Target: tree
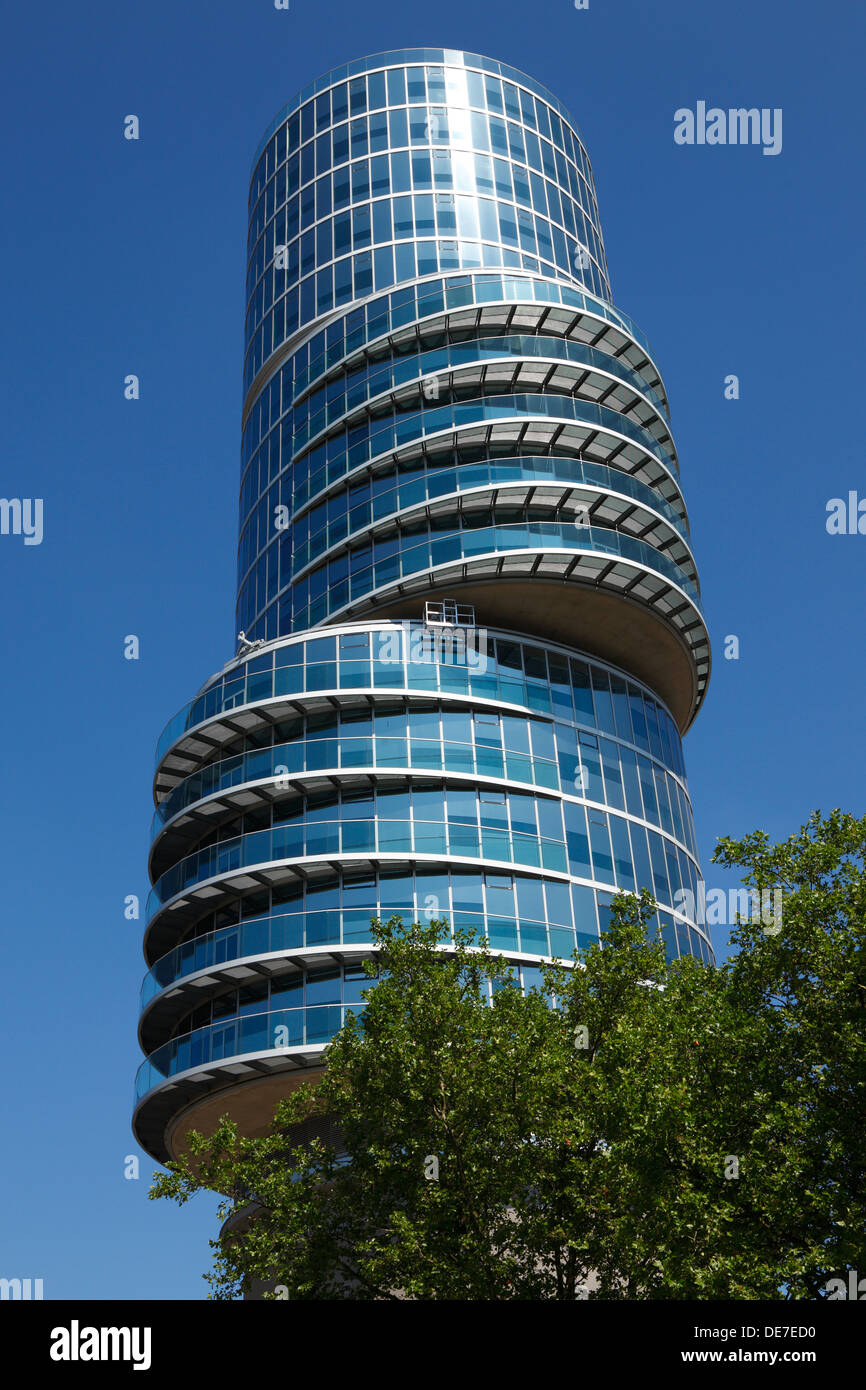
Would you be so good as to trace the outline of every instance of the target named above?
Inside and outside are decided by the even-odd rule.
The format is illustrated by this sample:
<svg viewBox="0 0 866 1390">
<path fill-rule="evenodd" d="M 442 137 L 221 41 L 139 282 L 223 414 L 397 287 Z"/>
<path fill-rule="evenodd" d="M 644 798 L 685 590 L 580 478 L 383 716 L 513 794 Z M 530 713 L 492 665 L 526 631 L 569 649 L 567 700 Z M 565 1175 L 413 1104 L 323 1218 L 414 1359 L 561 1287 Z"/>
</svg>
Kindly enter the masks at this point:
<svg viewBox="0 0 866 1390">
<path fill-rule="evenodd" d="M 226 1117 L 212 1136 L 189 1135 L 189 1152 L 156 1178 L 150 1195 L 184 1202 L 202 1187 L 226 1194 L 221 1216 L 239 1213 L 255 1193 L 254 1218 L 218 1238 L 211 1282 L 216 1298 L 234 1298 L 258 1278 L 280 1286 L 290 1298 L 543 1299 L 803 1298 L 824 1295 L 828 1278 L 852 1267 L 866 1272 L 864 1241 L 864 932 L 866 823 L 834 811 L 778 846 L 761 833 L 718 844 L 716 862 L 745 868 L 747 886 L 784 891 L 781 932 L 750 919 L 734 931 L 735 956 L 716 970 L 689 958 L 670 963 L 646 930 L 655 906 L 649 893 L 617 896 L 603 944 L 546 969 L 544 986 L 522 995 L 506 962 L 469 935 L 451 936 L 445 924 L 374 923 L 377 956 L 362 1018 L 350 1018 L 329 1047 L 325 1077 L 281 1102 L 267 1137 L 245 1140 Z M 341 1149 L 300 1138 L 298 1128 L 329 1117 L 342 1135 Z"/>
<path fill-rule="evenodd" d="M 740 951 L 731 968 L 736 1000 L 743 1015 L 770 1017 L 773 1035 L 773 1079 L 785 1105 L 797 1143 L 780 1178 L 775 1205 L 769 1212 L 782 1239 L 788 1237 L 790 1255 L 779 1265 L 794 1294 L 821 1297 L 829 1278 L 853 1268 L 866 1275 L 866 911 L 866 817 L 857 819 L 836 809 L 826 818 L 816 811 L 798 833 L 774 845 L 763 832 L 755 832 L 738 843 L 724 837 L 717 846 L 714 862 L 746 869 L 744 881 L 758 894 L 770 887 L 783 895 L 782 931 L 765 933 L 752 922 L 739 932 Z"/>
</svg>

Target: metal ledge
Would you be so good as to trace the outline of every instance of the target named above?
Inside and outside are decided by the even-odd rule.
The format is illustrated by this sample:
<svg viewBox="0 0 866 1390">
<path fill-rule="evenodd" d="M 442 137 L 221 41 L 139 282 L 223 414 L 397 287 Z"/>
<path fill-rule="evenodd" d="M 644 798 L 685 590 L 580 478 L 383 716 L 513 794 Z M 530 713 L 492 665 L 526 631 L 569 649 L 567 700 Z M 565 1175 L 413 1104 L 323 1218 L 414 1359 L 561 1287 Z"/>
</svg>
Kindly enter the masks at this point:
<svg viewBox="0 0 866 1390">
<path fill-rule="evenodd" d="M 144 936 L 144 956 L 149 967 L 175 946 L 186 926 L 229 897 L 244 891 L 292 881 L 335 878 L 348 869 L 364 874 L 386 866 L 392 869 L 410 870 L 417 866 L 444 868 L 456 865 L 478 872 L 524 874 L 536 878 L 550 878 L 571 883 L 570 873 L 537 865 L 524 865 L 511 860 L 498 860 L 479 856 L 402 851 L 370 851 L 284 858 L 224 871 L 186 887 L 160 907 L 147 924 Z"/>
</svg>

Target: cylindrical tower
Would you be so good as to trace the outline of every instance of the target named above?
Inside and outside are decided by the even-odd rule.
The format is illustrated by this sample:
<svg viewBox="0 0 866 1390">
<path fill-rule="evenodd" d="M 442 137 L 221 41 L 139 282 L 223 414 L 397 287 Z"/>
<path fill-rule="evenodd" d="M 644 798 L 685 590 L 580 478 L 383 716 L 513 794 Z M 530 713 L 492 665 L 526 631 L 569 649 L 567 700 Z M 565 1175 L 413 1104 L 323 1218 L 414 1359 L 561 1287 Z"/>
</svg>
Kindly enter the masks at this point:
<svg viewBox="0 0 866 1390">
<path fill-rule="evenodd" d="M 438 918 L 481 929 L 531 985 L 540 962 L 598 938 L 613 891 L 647 886 L 656 894 L 667 951 L 713 960 L 707 936 L 678 907 L 700 877 L 680 740 L 704 698 L 711 659 L 663 382 L 646 338 L 612 302 L 590 161 L 566 110 L 531 78 L 495 60 L 450 50 L 418 49 L 371 56 L 324 75 L 280 112 L 255 157 L 250 196 L 237 614 L 242 649 L 168 725 L 158 744 L 140 1037 L 147 1059 L 138 1073 L 134 1127 L 141 1144 L 160 1161 L 177 1152 L 188 1128 L 206 1128 L 228 1110 L 249 1134 L 266 1128 L 278 1098 L 321 1065 L 324 1048 L 367 985 L 361 963 L 371 950 L 370 917 Z"/>
</svg>

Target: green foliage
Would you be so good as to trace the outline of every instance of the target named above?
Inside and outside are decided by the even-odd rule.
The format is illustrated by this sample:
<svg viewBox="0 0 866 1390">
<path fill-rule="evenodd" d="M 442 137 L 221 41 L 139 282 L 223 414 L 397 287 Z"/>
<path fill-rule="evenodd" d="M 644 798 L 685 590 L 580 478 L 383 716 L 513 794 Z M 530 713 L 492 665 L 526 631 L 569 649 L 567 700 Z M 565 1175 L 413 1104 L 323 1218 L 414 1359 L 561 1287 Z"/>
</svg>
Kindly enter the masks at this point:
<svg viewBox="0 0 866 1390">
<path fill-rule="evenodd" d="M 318 1086 L 303 1085 L 279 1106 L 267 1137 L 245 1140 L 227 1118 L 211 1137 L 189 1136 L 190 1155 L 156 1176 L 151 1195 L 183 1202 L 202 1187 L 226 1194 L 220 1216 L 253 1213 L 214 1243 L 213 1296 L 235 1298 L 256 1278 L 281 1285 L 293 1299 L 680 1299 L 818 1297 L 828 1278 L 850 1267 L 866 1272 L 864 1147 L 864 936 L 866 823 L 834 811 L 778 846 L 761 833 L 719 843 L 715 862 L 744 868 L 746 885 L 783 890 L 782 930 L 775 934 L 753 920 L 734 931 L 734 957 L 714 971 L 689 958 L 668 964 L 662 946 L 646 939 L 652 896 L 619 895 L 603 945 L 545 970 L 545 986 L 522 996 L 503 958 L 443 924 L 374 923 L 377 951 L 363 1021 L 351 1017 L 329 1048 L 327 1072 Z M 320 1141 L 301 1143 L 296 1126 L 328 1119 L 337 1125 L 344 1157 Z"/>
</svg>

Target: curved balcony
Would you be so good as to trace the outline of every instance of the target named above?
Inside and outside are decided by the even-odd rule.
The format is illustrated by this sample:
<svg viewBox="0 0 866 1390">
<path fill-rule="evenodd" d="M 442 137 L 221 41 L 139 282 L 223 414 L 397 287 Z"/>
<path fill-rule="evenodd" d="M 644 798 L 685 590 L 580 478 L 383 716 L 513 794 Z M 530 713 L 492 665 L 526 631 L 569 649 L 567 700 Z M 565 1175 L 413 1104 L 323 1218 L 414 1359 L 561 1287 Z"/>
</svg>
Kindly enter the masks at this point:
<svg viewBox="0 0 866 1390">
<path fill-rule="evenodd" d="M 440 534 L 433 540 L 400 549 L 395 539 L 382 546 L 375 561 L 369 550 L 343 554 L 291 586 L 280 602 L 284 625 L 300 629 L 332 621 L 349 621 L 374 611 L 384 617 L 409 616 L 408 597 L 460 586 L 462 601 L 482 606 L 493 622 L 511 621 L 518 630 L 529 617 L 537 635 L 557 641 L 569 640 L 620 667 L 627 666 L 661 695 L 683 728 L 688 727 L 701 703 L 709 675 L 709 643 L 696 587 L 679 567 L 646 543 L 608 529 L 550 523 L 527 523 Z M 576 594 L 593 594 L 576 603 Z"/>
<path fill-rule="evenodd" d="M 136 1098 L 141 1099 L 149 1091 L 179 1073 L 214 1062 L 224 1063 L 243 1054 L 313 1045 L 324 1046 L 340 1028 L 348 1013 L 362 1014 L 363 1004 L 349 1005 L 335 1004 L 271 1010 L 199 1029 L 165 1043 L 146 1059 L 138 1069 L 135 1086 Z M 287 1036 L 287 1042 L 274 1042 L 277 1036 Z"/>
<path fill-rule="evenodd" d="M 490 491 L 522 485 L 526 489 L 542 489 L 542 495 L 575 496 L 575 490 L 583 487 L 591 490 L 587 497 L 600 493 L 626 497 L 660 515 L 688 545 L 689 529 L 684 507 L 676 490 L 671 491 L 681 506 L 676 507 L 656 490 L 633 475 L 612 467 L 584 459 L 553 455 L 517 455 L 478 462 L 399 470 L 392 475 L 376 474 L 376 490 L 369 503 L 357 501 L 354 491 L 350 511 L 359 526 L 386 519 L 394 513 L 427 504 L 445 505 L 449 497 L 472 491 Z M 384 486 L 390 475 L 395 479 L 391 486 Z M 309 512 L 311 519 L 318 514 L 316 509 Z M 331 504 L 338 494 L 329 497 Z"/>
<path fill-rule="evenodd" d="M 341 967 L 323 962 L 324 968 L 255 976 L 252 988 L 244 984 L 195 1011 L 210 1020 L 166 1040 L 151 1051 L 137 1073 L 133 1127 L 143 1145 L 162 1159 L 172 1151 L 173 1128 L 182 1123 L 183 1131 L 206 1116 L 205 1129 L 233 1100 L 238 1082 L 266 1118 L 278 1098 L 286 1093 L 286 1073 L 294 1072 L 298 1081 L 321 1063 L 324 1050 L 350 1013 L 362 1018 L 365 1006 L 362 994 L 371 983 L 360 963 L 368 952 L 359 951 Z M 528 956 L 508 952 L 519 983 L 525 988 L 540 980 L 537 951 Z M 273 962 L 259 959 L 254 963 L 266 972 Z M 273 1087 L 268 1078 L 277 1078 L 279 1089 Z M 207 1101 L 213 1095 L 216 1111 Z"/>
<path fill-rule="evenodd" d="M 253 375 L 247 363 L 243 425 L 247 424 L 264 387 L 294 352 L 295 379 L 310 385 L 320 374 L 360 349 L 396 334 L 403 342 L 422 335 L 445 314 L 461 320 L 466 328 L 468 311 L 472 309 L 471 326 L 491 324 L 506 332 L 513 325 L 566 335 L 589 332 L 595 347 L 602 343 L 618 355 L 632 346 L 636 350 L 631 365 L 649 373 L 649 384 L 658 387 L 667 408 L 662 379 L 648 338 L 629 317 L 613 305 L 574 287 L 524 272 L 492 271 L 488 268 L 442 277 L 420 278 L 415 284 L 370 298 L 362 307 L 335 314 L 329 319 L 327 333 L 320 331 L 299 348 L 290 340 L 268 356 Z"/>
<path fill-rule="evenodd" d="M 355 924 L 371 915 L 389 915 L 394 899 L 386 884 L 409 873 L 417 881 L 438 880 L 435 890 L 418 889 L 419 902 L 432 890 L 449 918 L 448 885 L 456 874 L 453 914 L 463 912 L 467 893 L 479 909 L 481 888 L 467 886 L 480 872 L 500 874 L 507 864 L 510 883 L 535 881 L 549 874 L 633 891 L 637 882 L 653 883 L 657 899 L 671 908 L 682 885 L 694 891 L 699 873 L 694 862 L 695 844 L 687 802 L 675 779 L 623 745 L 619 762 L 614 744 L 603 749 L 604 785 L 595 744 L 579 748 L 576 732 L 560 748 L 560 761 L 566 777 L 582 764 L 581 795 L 537 796 L 525 788 L 486 787 L 470 777 L 388 779 L 331 788 L 328 799 L 284 803 L 273 825 L 242 827 L 239 833 L 188 855 L 159 878 L 149 901 L 145 953 L 152 962 L 175 947 L 189 929 L 212 917 L 214 930 L 227 924 L 223 909 L 238 913 L 238 899 L 272 886 L 274 904 L 307 896 L 309 928 L 320 922 L 319 908 L 331 905 L 344 866 L 365 886 L 362 915 L 349 914 Z M 571 911 L 558 900 L 548 907 L 548 921 L 571 923 Z M 376 906 L 377 867 L 383 873 L 381 911 Z M 509 914 L 505 899 L 497 897 L 496 915 Z M 449 866 L 443 888 L 436 864 Z M 529 900 L 522 889 L 520 916 L 526 914 Z M 575 928 L 585 914 L 575 905 Z"/>
<path fill-rule="evenodd" d="M 147 1028 L 152 1002 L 169 993 L 175 1012 L 202 998 L 202 986 L 236 980 L 236 976 L 224 968 L 243 962 L 253 963 L 267 957 L 283 956 L 301 964 L 310 964 L 319 952 L 358 955 L 359 948 L 372 945 L 369 910 L 344 908 L 311 912 L 275 913 L 247 920 L 189 939 L 160 957 L 145 975 L 140 988 L 141 1028 Z M 597 938 L 572 928 L 529 918 L 503 918 L 492 913 L 455 911 L 447 914 L 454 930 L 479 930 L 489 939 L 493 948 L 516 954 L 551 956 L 569 959 L 575 946 Z M 413 903 L 388 906 L 387 916 L 401 916 L 406 923 L 417 916 Z M 187 991 L 173 989 L 184 982 L 191 982 Z"/>
<path fill-rule="evenodd" d="M 343 542 L 358 542 L 365 532 L 384 529 L 420 516 L 438 527 L 448 515 L 470 518 L 485 508 L 494 514 L 505 508 L 529 521 L 534 510 L 541 510 L 545 521 L 582 521 L 648 541 L 659 551 L 671 550 L 673 558 L 693 577 L 697 577 L 685 511 L 679 492 L 673 488 L 674 506 L 654 488 L 632 475 L 599 463 L 560 456 L 518 456 L 508 459 L 492 459 L 477 463 L 403 465 L 386 474 L 362 475 L 347 488 L 339 486 L 311 508 L 300 509 L 286 528 L 265 533 L 259 551 L 254 548 L 263 530 L 258 507 L 242 526 L 238 555 L 239 588 L 268 549 L 278 547 L 285 579 L 290 555 L 293 573 Z"/>
<path fill-rule="evenodd" d="M 349 552 L 347 556 L 316 571 L 328 592 L 294 613 L 296 625 L 306 628 L 407 576 L 430 572 L 455 560 L 484 559 L 514 551 L 536 555 L 547 550 L 572 552 L 576 555 L 615 557 L 624 561 L 632 561 L 643 570 L 653 570 L 677 587 L 697 612 L 701 612 L 698 588 L 682 568 L 646 542 L 606 528 L 551 522 L 526 522 L 431 533 L 429 538 L 402 547 L 392 542 L 382 559 L 373 561 L 369 546 L 366 551 Z"/>
<path fill-rule="evenodd" d="M 394 786 L 443 771 L 451 782 L 515 783 L 527 789 L 570 793 L 580 747 L 604 748 L 605 780 L 612 784 L 615 808 L 624 809 L 622 786 L 639 766 L 669 785 L 670 800 L 676 805 L 682 772 L 667 740 L 663 745 L 657 730 L 650 753 L 644 731 L 643 752 L 627 716 L 628 698 L 622 689 L 615 728 L 611 705 L 604 729 L 588 737 L 581 732 L 571 710 L 558 707 L 556 724 L 524 710 L 514 714 L 491 702 L 403 697 L 396 708 L 392 700 L 348 699 L 327 715 L 291 716 L 292 740 L 262 745 L 259 740 L 271 732 L 268 706 L 248 712 L 261 714 L 265 720 L 252 732 L 252 747 L 232 749 L 231 756 L 214 761 L 207 750 L 195 772 L 176 780 L 160 801 L 153 819 L 153 835 L 181 826 L 199 838 L 213 829 L 225 813 L 235 815 L 302 790 L 360 788 L 382 781 Z M 629 809 L 685 839 L 676 811 L 676 826 L 660 820 L 654 797 L 641 801 L 638 793 Z"/>
<path fill-rule="evenodd" d="M 589 488 L 556 490 L 540 488 L 533 491 L 531 503 L 526 501 L 527 487 L 502 484 L 496 489 L 476 488 L 469 494 L 439 496 L 433 507 L 423 504 L 402 507 L 398 511 L 365 524 L 355 520 L 351 530 L 342 524 L 342 518 L 306 541 L 295 541 L 291 559 L 291 580 L 296 583 L 324 557 L 342 552 L 354 553 L 382 541 L 391 552 L 396 531 L 398 550 L 422 545 L 425 529 L 429 545 L 446 537 L 509 526 L 562 526 L 572 533 L 586 532 L 591 541 L 593 532 L 634 539 L 677 567 L 697 594 L 697 569 L 690 547 L 660 515 L 617 494 Z M 557 516 L 544 515 L 556 507 Z"/>
<path fill-rule="evenodd" d="M 465 384 L 467 371 L 474 371 L 477 386 L 503 376 L 518 391 L 538 388 L 539 364 L 545 367 L 544 389 L 580 395 L 587 381 L 598 394 L 611 392 L 620 386 L 627 386 L 636 398 L 625 414 L 642 406 L 647 417 L 657 416 L 662 438 L 669 438 L 663 397 L 636 372 L 617 358 L 587 344 L 559 337 L 516 335 L 461 339 L 440 347 L 394 354 L 383 364 L 378 355 L 359 368 L 356 361 L 327 376 L 327 386 L 302 386 L 296 381 L 292 408 L 295 416 L 304 415 L 312 435 L 340 420 L 343 415 L 380 397 L 415 385 L 418 389 L 432 378 L 453 374 L 456 383 Z M 522 372 L 530 373 L 530 381 L 526 386 L 519 384 Z M 565 370 L 565 365 L 581 370 Z"/>
<path fill-rule="evenodd" d="M 355 623 L 304 636 L 284 638 L 245 659 L 236 659 L 167 722 L 157 743 L 155 797 L 157 802 L 203 760 L 218 756 L 222 745 L 246 731 L 300 713 L 306 704 L 320 702 L 331 711 L 336 703 L 363 701 L 389 693 L 407 698 L 421 694 L 446 696 L 453 705 L 470 701 L 547 718 L 554 714 L 593 731 L 612 735 L 655 757 L 682 778 L 685 772 L 678 731 L 663 705 L 633 682 L 627 685 L 624 671 L 594 662 L 576 661 L 566 647 L 540 647 L 536 640 L 491 630 L 483 670 L 442 662 L 437 652 L 413 651 L 415 639 L 427 631 L 420 624 L 400 625 L 379 621 L 360 627 Z"/>
<path fill-rule="evenodd" d="M 339 545 L 388 528 L 416 518 L 471 517 L 480 510 L 514 510 L 518 508 L 526 514 L 534 507 L 559 514 L 555 519 L 581 518 L 589 524 L 644 540 L 652 534 L 653 549 L 673 551 L 673 557 L 692 578 L 698 578 L 686 528 L 676 512 L 645 485 L 606 466 L 562 459 L 546 466 L 543 460 L 529 459 L 527 463 L 479 464 L 404 476 L 387 489 L 377 486 L 373 501 L 357 501 L 357 494 L 341 511 L 334 507 L 334 498 L 311 513 L 308 521 L 290 527 L 293 572 L 297 572 Z M 248 529 L 242 536 L 239 554 L 239 574 L 242 583 L 265 550 L 250 556 Z"/>
<path fill-rule="evenodd" d="M 470 400 L 459 399 L 459 385 L 455 382 L 454 391 L 457 401 L 426 405 L 420 378 L 417 392 L 398 401 L 396 392 L 385 393 L 359 408 L 341 411 L 326 425 L 324 410 L 307 420 L 295 418 L 290 463 L 302 475 L 304 466 L 301 457 L 309 447 L 326 437 L 329 453 L 333 453 L 335 440 L 338 448 L 344 447 L 348 463 L 347 472 L 364 463 L 422 438 L 481 422 L 542 417 L 570 420 L 602 428 L 606 433 L 626 437 L 657 458 L 672 478 L 679 478 L 679 468 L 669 433 L 638 423 L 625 413 L 565 391 L 517 391 L 502 394 L 479 392 Z M 345 431 L 345 436 L 332 434 L 336 425 Z M 391 416 L 389 425 L 378 424 L 383 416 Z M 359 435 L 370 425 L 366 443 Z M 328 468 L 328 483 L 335 481 Z M 410 408 L 417 403 L 422 409 Z"/>
<path fill-rule="evenodd" d="M 567 874 L 565 842 L 511 830 L 479 830 L 475 827 L 419 819 L 410 821 L 379 818 L 301 822 L 243 834 L 187 856 L 159 877 L 148 896 L 145 919 L 149 925 L 156 914 L 197 887 L 234 876 L 255 866 L 260 873 L 268 867 L 310 859 L 359 859 L 384 856 L 411 860 L 418 856 L 437 858 L 482 859 L 494 863 L 540 868 Z"/>
<path fill-rule="evenodd" d="M 620 453 L 629 442 L 656 463 L 671 482 L 678 482 L 677 461 L 646 431 L 615 410 L 564 396 L 520 395 L 485 398 L 459 405 L 433 407 L 420 411 L 394 414 L 390 423 L 373 428 L 375 420 L 346 429 L 342 434 L 329 436 L 326 446 L 302 454 L 309 440 L 294 450 L 292 512 L 297 516 L 337 482 L 353 475 L 358 469 L 412 446 L 431 445 L 432 440 L 463 431 L 469 437 L 473 427 L 483 426 L 491 429 L 519 421 L 525 431 L 538 424 L 539 438 L 549 434 L 551 444 L 560 442 L 560 436 L 571 439 L 576 453 L 590 440 L 598 434 L 611 455 Z"/>
<path fill-rule="evenodd" d="M 372 913 L 366 909 L 337 908 L 313 911 L 276 912 L 242 921 L 190 938 L 157 959 L 141 981 L 139 1036 L 144 1052 L 152 1052 L 190 1011 L 210 997 L 220 997 L 220 991 L 252 980 L 274 978 L 281 971 L 330 966 L 339 961 L 357 962 L 372 950 L 371 916 L 399 916 L 408 923 L 419 915 L 411 901 Z M 598 939 L 595 932 L 528 916 L 508 917 L 486 911 L 444 911 L 453 931 L 478 931 L 492 946 L 515 958 L 549 957 L 570 960 L 576 947 L 581 950 Z M 668 905 L 662 905 L 680 930 L 679 954 L 693 953 L 688 930 L 702 936 L 692 921 Z M 610 894 L 610 885 L 584 880 L 579 883 L 580 891 L 591 895 Z M 438 915 L 430 908 L 420 915 L 430 917 Z"/>
<path fill-rule="evenodd" d="M 266 782 L 271 788 L 277 778 L 286 790 L 293 779 L 313 778 L 325 782 L 341 774 L 356 775 L 367 770 L 409 776 L 413 773 L 441 772 L 471 776 L 476 780 L 502 780 L 549 790 L 560 790 L 557 761 L 513 750 L 420 736 L 411 732 L 398 736 L 310 736 L 237 755 L 209 764 L 178 784 L 158 806 L 151 823 L 152 843 L 188 809 L 226 793 L 219 809 L 248 808 L 255 782 Z M 240 794 L 235 803 L 232 793 Z"/>
<path fill-rule="evenodd" d="M 647 398 L 667 420 L 670 413 L 660 374 L 635 326 L 630 323 L 629 334 L 642 349 L 623 357 L 623 340 L 619 332 L 612 338 L 604 329 L 609 324 L 625 329 L 630 321 L 612 306 L 580 296 L 581 304 L 557 300 L 580 312 L 566 316 L 548 311 L 549 294 L 536 289 L 532 278 L 497 277 L 477 272 L 471 276 L 472 299 L 465 298 L 468 275 L 449 281 L 420 280 L 416 285 L 369 302 L 366 330 L 354 325 L 359 311 L 329 321 L 327 335 L 321 333 L 298 349 L 278 367 L 285 376 L 284 400 L 300 401 L 332 374 L 357 371 L 360 352 L 370 371 L 382 370 L 382 354 L 387 348 L 398 363 L 407 353 L 412 361 L 427 350 L 431 338 L 441 334 L 456 346 L 470 348 L 476 343 L 485 350 L 488 343 L 511 341 L 520 345 L 518 352 L 533 343 L 562 343 L 587 355 L 570 359 L 611 371 Z M 522 306 L 540 304 L 536 332 L 502 336 L 502 320 L 514 316 Z M 496 302 L 496 291 L 502 290 L 497 321 L 487 311 L 479 312 L 477 328 L 485 335 L 467 342 L 464 309 L 468 303 L 481 306 Z M 580 330 L 605 343 L 601 348 L 569 334 Z M 400 331 L 400 345 L 385 344 L 382 339 Z M 405 340 L 407 328 L 414 327 L 417 319 L 418 335 Z M 596 321 L 589 331 L 583 321 L 590 316 Z M 407 313 L 407 294 L 416 314 Z M 428 320 L 435 314 L 442 321 L 432 325 Z M 550 287 L 551 281 L 538 281 L 539 285 Z M 452 324 L 452 313 L 461 319 Z M 517 289 L 515 296 L 503 291 Z"/>
</svg>

